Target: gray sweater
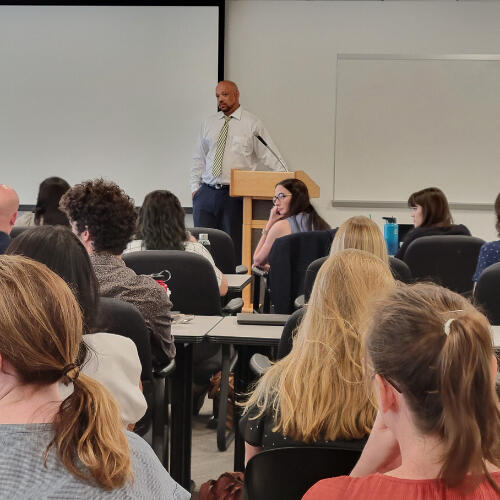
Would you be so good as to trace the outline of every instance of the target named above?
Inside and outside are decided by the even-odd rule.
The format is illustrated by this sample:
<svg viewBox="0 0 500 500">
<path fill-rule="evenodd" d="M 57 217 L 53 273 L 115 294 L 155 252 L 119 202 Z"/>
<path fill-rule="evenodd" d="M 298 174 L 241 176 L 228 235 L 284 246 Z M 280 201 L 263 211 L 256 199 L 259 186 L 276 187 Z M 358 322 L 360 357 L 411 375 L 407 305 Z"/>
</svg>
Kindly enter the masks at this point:
<svg viewBox="0 0 500 500">
<path fill-rule="evenodd" d="M 52 433 L 50 424 L 2 424 L 0 428 L 0 499 L 37 500 L 45 499 L 58 500 L 85 500 L 116 499 L 125 500 L 129 499 L 140 500 L 164 499 L 171 500 L 186 500 L 190 498 L 189 494 L 171 478 L 147 443 L 141 437 L 129 432 L 125 432 L 129 443 L 134 481 L 116 490 L 106 491 L 95 485 L 78 479 L 68 472 L 58 459 L 56 450 L 52 447 L 47 460 L 47 468 L 43 463 L 44 452 Z"/>
</svg>

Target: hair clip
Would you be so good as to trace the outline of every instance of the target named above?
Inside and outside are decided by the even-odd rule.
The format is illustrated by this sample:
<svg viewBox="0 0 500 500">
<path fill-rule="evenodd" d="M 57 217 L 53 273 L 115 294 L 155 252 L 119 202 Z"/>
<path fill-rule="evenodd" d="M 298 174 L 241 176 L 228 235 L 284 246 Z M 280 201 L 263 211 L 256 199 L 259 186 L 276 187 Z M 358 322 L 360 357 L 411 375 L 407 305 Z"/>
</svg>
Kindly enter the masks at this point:
<svg viewBox="0 0 500 500">
<path fill-rule="evenodd" d="M 447 320 L 444 325 L 444 333 L 448 336 L 450 332 L 450 326 L 452 322 L 453 322 L 455 318 L 451 318 Z"/>
<path fill-rule="evenodd" d="M 450 327 L 451 323 L 457 318 L 451 318 L 447 320 L 444 325 L 444 333 L 448 336 L 450 332 Z M 449 312 L 453 313 L 464 312 L 462 311 L 464 310 L 454 310 Z"/>
</svg>

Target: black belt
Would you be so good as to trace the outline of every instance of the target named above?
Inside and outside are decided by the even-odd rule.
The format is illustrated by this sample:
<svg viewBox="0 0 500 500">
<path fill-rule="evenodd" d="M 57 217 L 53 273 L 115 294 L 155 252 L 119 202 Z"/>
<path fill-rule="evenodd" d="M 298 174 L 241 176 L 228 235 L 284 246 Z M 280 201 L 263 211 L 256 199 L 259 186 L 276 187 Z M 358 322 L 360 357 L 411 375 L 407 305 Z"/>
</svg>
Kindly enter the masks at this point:
<svg viewBox="0 0 500 500">
<path fill-rule="evenodd" d="M 212 185 L 204 183 L 204 185 L 212 189 L 218 190 L 225 189 L 229 189 L 231 185 L 227 184 L 223 184 L 217 183 Z"/>
</svg>

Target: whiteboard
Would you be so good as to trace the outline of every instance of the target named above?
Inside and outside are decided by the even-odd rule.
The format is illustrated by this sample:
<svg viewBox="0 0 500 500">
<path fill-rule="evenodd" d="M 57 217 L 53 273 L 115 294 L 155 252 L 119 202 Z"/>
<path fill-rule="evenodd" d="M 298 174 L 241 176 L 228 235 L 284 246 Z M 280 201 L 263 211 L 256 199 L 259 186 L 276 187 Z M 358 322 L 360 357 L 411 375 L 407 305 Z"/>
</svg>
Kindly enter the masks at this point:
<svg viewBox="0 0 500 500">
<path fill-rule="evenodd" d="M 450 202 L 464 207 L 484 204 L 489 207 L 500 189 L 500 56 L 439 56 L 349 55 L 338 55 L 337 64 L 334 187 L 334 204 L 386 204 L 405 203 L 411 193 L 425 187 L 438 186 L 444 191 Z"/>
<path fill-rule="evenodd" d="M 178 195 L 183 205 L 190 206 L 189 171 L 201 120 L 216 111 L 215 89 L 218 72 L 218 6 L 41 6 L 1 5 L 0 10 L 0 181 L 17 189 L 22 204 L 34 205 L 40 181 L 49 176 L 61 176 L 71 184 L 101 176 L 116 182 L 140 205 L 145 195 L 153 189 L 169 189 Z"/>
</svg>

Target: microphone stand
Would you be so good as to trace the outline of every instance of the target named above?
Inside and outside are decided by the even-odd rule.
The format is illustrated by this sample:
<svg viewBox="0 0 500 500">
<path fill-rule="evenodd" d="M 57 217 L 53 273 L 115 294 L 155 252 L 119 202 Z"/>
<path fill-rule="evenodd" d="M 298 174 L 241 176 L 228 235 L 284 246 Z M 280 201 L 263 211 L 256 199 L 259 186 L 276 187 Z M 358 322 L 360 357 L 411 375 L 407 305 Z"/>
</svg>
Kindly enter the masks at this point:
<svg viewBox="0 0 500 500">
<path fill-rule="evenodd" d="M 286 172 L 290 172 L 289 171 L 283 162 L 278 156 L 271 148 L 267 143 L 260 135 L 256 133 L 255 136 L 273 155 L 281 165 L 282 166 L 284 171 Z"/>
</svg>

